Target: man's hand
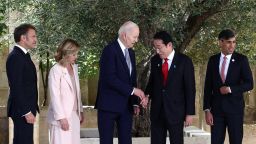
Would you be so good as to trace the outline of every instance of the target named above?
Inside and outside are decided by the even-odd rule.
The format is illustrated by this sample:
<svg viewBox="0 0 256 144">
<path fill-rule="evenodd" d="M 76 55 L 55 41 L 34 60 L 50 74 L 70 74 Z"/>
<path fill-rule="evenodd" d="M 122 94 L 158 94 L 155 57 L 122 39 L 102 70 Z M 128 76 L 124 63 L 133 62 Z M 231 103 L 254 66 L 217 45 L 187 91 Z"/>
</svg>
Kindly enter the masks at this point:
<svg viewBox="0 0 256 144">
<path fill-rule="evenodd" d="M 140 104 L 141 104 L 143 108 L 147 108 L 148 103 L 149 99 L 149 95 L 145 96 L 141 101 Z"/>
<path fill-rule="evenodd" d="M 66 118 L 62 119 L 59 120 L 61 127 L 61 129 L 65 131 L 69 130 L 69 124 Z"/>
<path fill-rule="evenodd" d="M 186 115 L 185 122 L 184 123 L 185 127 L 192 125 L 193 120 L 193 116 L 191 115 Z"/>
<path fill-rule="evenodd" d="M 231 93 L 230 88 L 231 87 L 223 86 L 220 88 L 220 93 L 223 95 L 230 93 Z"/>
<path fill-rule="evenodd" d="M 141 89 L 135 88 L 134 89 L 134 93 L 133 94 L 137 96 L 142 100 L 145 98 L 145 94 L 144 93 Z"/>
<path fill-rule="evenodd" d="M 35 116 L 30 112 L 31 113 L 29 113 L 25 115 L 25 120 L 26 118 L 27 123 L 32 124 L 34 124 L 36 120 Z"/>
<path fill-rule="evenodd" d="M 140 111 L 140 110 L 139 106 L 133 106 L 134 111 L 134 115 L 137 116 L 139 115 Z"/>
<path fill-rule="evenodd" d="M 213 125 L 213 116 L 211 112 L 209 111 L 205 111 L 205 119 L 207 124 L 211 126 Z"/>
</svg>

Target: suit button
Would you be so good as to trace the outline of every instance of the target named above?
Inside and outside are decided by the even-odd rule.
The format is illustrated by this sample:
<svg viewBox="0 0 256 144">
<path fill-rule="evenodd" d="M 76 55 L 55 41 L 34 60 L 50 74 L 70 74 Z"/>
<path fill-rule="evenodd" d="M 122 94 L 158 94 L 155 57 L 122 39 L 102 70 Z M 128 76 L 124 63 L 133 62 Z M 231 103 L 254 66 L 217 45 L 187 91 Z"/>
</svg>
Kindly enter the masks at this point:
<svg viewBox="0 0 256 144">
<path fill-rule="evenodd" d="M 165 89 L 163 89 L 162 92 L 165 92 Z"/>
</svg>

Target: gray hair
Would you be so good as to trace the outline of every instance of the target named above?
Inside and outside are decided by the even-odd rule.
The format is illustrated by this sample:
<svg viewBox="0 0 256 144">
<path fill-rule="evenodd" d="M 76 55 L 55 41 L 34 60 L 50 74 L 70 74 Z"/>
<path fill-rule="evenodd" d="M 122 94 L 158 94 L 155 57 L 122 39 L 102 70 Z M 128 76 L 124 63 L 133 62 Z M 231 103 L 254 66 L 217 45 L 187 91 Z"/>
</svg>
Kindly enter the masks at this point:
<svg viewBox="0 0 256 144">
<path fill-rule="evenodd" d="M 131 29 L 137 27 L 138 29 L 138 25 L 135 23 L 131 21 L 128 21 L 124 23 L 120 28 L 118 32 L 119 37 L 121 34 L 121 33 L 125 32 L 126 33 L 131 31 Z"/>
</svg>

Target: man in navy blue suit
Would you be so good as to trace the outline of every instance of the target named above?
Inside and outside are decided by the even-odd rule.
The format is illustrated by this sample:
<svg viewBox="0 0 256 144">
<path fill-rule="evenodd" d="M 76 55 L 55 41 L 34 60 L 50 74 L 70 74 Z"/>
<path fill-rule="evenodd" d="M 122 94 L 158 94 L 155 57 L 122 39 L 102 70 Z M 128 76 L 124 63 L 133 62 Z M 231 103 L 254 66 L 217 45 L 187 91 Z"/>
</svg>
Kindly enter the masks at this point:
<svg viewBox="0 0 256 144">
<path fill-rule="evenodd" d="M 99 78 L 97 98 L 95 106 L 98 110 L 98 124 L 100 139 L 100 144 L 113 144 L 113 138 L 114 126 L 116 122 L 118 135 L 119 144 L 130 144 L 133 142 L 131 141 L 132 117 L 133 113 L 138 114 L 139 110 L 138 103 L 139 105 L 139 98 L 143 99 L 145 96 L 143 91 L 137 88 L 136 79 L 136 71 L 135 54 L 132 48 L 138 40 L 139 34 L 139 29 L 138 25 L 130 21 L 128 21 L 121 26 L 118 32 L 118 39 L 107 45 L 104 49 L 101 56 L 100 61 L 100 74 Z"/>
<path fill-rule="evenodd" d="M 221 52 L 217 54 L 210 57 L 207 68 L 205 81 L 204 96 L 204 107 L 206 123 L 211 126 L 211 144 L 223 144 L 225 139 L 226 127 L 228 131 L 230 144 L 242 144 L 243 134 L 243 127 L 244 105 L 243 93 L 252 89 L 253 87 L 253 79 L 251 70 L 248 61 L 247 57 L 239 53 L 235 52 L 236 42 L 236 36 L 233 30 L 225 29 L 219 33 L 218 39 Z"/>
<path fill-rule="evenodd" d="M 36 113 L 39 112 L 38 103 L 37 77 L 35 65 L 33 63 L 28 52 L 28 50 L 36 47 L 37 42 L 36 31 L 35 27 L 29 24 L 23 24 L 14 29 L 14 39 L 16 44 L 12 51 L 9 55 L 7 59 L 6 65 L 6 69 L 10 90 L 10 92 L 7 107 L 7 111 L 8 117 L 12 118 L 14 125 L 14 133 L 13 144 L 33 144 L 33 125 L 36 119 Z"/>
</svg>

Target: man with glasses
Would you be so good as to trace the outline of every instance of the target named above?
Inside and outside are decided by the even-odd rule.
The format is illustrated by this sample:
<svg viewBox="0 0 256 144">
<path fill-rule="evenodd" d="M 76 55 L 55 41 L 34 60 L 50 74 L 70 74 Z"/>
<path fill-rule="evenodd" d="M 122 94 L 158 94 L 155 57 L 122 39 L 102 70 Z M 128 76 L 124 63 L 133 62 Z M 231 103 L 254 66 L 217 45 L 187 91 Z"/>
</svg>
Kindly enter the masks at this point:
<svg viewBox="0 0 256 144">
<path fill-rule="evenodd" d="M 173 41 L 171 35 L 165 31 L 155 33 L 153 43 L 157 53 L 151 60 L 151 71 L 149 81 L 146 88 L 145 94 L 149 95 L 149 99 L 151 100 L 151 109 L 150 113 L 151 125 L 151 144 L 165 144 L 166 142 L 167 130 L 169 133 L 170 144 L 184 144 L 183 135 L 183 127 L 191 125 L 193 119 L 192 117 L 195 113 L 195 85 L 194 68 L 191 59 L 187 56 L 178 52 L 173 49 Z"/>
</svg>

